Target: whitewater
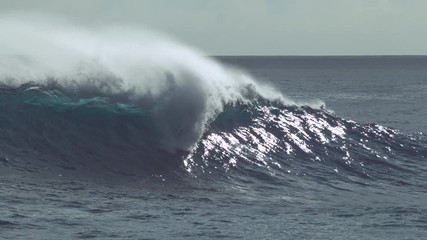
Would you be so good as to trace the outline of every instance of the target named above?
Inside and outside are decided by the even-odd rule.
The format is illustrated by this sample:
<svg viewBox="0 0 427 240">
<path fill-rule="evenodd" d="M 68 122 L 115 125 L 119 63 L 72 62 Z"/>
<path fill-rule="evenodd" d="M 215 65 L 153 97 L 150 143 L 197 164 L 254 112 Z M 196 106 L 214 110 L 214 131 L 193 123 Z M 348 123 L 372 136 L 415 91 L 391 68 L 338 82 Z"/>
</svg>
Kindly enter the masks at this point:
<svg viewBox="0 0 427 240">
<path fill-rule="evenodd" d="M 211 57 L 162 34 L 126 26 L 106 26 L 82 27 L 58 18 L 41 18 L 31 19 L 3 16 L 0 21 L 0 237 L 4 239 L 77 239 L 84 238 L 107 239 L 205 239 L 214 238 L 237 239 L 420 239 L 427 234 L 427 137 L 419 127 L 425 119 L 423 110 L 407 112 L 390 124 L 379 124 L 357 116 L 356 111 L 374 115 L 391 106 L 397 112 L 410 107 L 398 105 L 412 99 L 410 106 L 423 106 L 427 60 L 423 58 L 357 58 Z M 379 93 L 362 86 L 364 79 L 384 87 Z M 392 124 L 420 130 L 412 132 L 395 128 Z M 352 86 L 353 92 L 339 86 Z M 379 102 L 384 105 L 370 109 Z M 347 117 L 339 116 L 340 109 Z M 417 119 L 413 124 L 406 119 Z"/>
</svg>

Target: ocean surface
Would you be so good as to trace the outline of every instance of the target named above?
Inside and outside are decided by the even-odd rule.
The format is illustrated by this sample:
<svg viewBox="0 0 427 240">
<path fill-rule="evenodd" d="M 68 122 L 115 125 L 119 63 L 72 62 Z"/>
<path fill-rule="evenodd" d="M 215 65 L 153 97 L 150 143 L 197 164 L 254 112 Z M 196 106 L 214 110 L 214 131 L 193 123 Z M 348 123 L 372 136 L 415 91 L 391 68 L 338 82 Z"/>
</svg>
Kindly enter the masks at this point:
<svg viewBox="0 0 427 240">
<path fill-rule="evenodd" d="M 0 239 L 347 239 L 424 239 L 427 235 L 427 96 L 427 57 L 395 56 L 361 57 L 207 57 L 189 48 L 153 37 L 129 41 L 131 35 L 105 33 L 87 34 L 48 31 L 56 34 L 38 39 L 32 48 L 15 41 L 16 50 L 0 56 Z M 15 30 L 25 35 L 31 30 L 19 25 Z M 60 50 L 62 54 L 46 54 L 47 50 Z"/>
</svg>

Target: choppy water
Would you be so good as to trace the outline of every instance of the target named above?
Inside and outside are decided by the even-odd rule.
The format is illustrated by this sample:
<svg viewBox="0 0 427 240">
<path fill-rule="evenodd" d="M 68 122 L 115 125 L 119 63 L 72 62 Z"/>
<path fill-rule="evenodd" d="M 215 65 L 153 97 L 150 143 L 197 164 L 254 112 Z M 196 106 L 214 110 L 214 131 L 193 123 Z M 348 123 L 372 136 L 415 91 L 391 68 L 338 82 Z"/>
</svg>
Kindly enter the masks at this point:
<svg viewBox="0 0 427 240">
<path fill-rule="evenodd" d="M 237 239 L 422 239 L 427 233 L 427 136 L 422 132 L 426 130 L 425 89 L 427 57 L 232 57 L 209 59 L 187 48 L 157 39 L 129 39 L 128 35 L 107 41 L 103 32 L 88 36 L 102 39 L 104 57 L 84 50 L 61 40 L 71 37 L 62 32 L 66 38 L 54 38 L 58 48 L 70 54 L 65 58 L 57 55 L 54 62 L 38 53 L 2 56 L 1 60 L 0 115 L 0 235 L 2 239 L 84 239 L 203 239 L 214 238 Z M 121 41 L 136 43 L 139 48 L 126 49 Z"/>
</svg>

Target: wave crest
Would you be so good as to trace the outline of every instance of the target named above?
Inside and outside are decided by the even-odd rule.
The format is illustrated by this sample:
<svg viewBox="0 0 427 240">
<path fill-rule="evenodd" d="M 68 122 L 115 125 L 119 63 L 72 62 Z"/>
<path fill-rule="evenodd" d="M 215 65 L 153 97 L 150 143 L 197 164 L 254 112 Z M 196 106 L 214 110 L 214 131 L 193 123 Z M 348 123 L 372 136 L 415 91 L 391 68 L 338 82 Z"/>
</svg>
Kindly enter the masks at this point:
<svg viewBox="0 0 427 240">
<path fill-rule="evenodd" d="M 281 94 L 268 87 L 258 84 L 248 75 L 241 71 L 223 66 L 199 52 L 155 33 L 127 28 L 112 27 L 108 28 L 86 29 L 62 21 L 55 23 L 33 18 L 31 22 L 3 16 L 0 20 L 0 32 L 3 37 L 0 41 L 1 51 L 7 53 L 0 56 L 0 81 L 4 88 L 16 88 L 31 81 L 45 90 L 57 90 L 68 97 L 76 99 L 102 98 L 110 102 L 130 104 L 153 110 L 156 120 L 156 127 L 162 135 L 160 142 L 165 149 L 172 151 L 179 149 L 190 150 L 201 137 L 208 123 L 223 110 L 225 105 L 251 101 L 258 96 L 268 99 L 289 103 Z"/>
</svg>

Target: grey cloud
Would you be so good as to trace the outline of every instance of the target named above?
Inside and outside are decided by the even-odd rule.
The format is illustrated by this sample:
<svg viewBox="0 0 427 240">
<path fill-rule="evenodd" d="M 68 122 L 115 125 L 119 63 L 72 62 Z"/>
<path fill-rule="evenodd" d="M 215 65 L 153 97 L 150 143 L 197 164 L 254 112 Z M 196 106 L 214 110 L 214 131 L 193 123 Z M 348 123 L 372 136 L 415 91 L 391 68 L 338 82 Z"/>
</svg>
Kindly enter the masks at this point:
<svg viewBox="0 0 427 240">
<path fill-rule="evenodd" d="M 296 55 L 325 54 L 427 54 L 427 49 L 424 43 L 427 39 L 427 16 L 425 12 L 427 1 L 419 0 L 285 0 L 219 0 L 207 1 L 185 0 L 178 1 L 156 0 L 130 0 L 126 1 L 102 0 L 87 1 L 83 0 L 66 1 L 58 0 L 41 0 L 37 1 L 27 0 L 2 0 L 0 4 L 0 12 L 21 11 L 39 11 L 51 13 L 69 18 L 78 23 L 87 25 L 108 24 L 129 24 L 143 27 L 147 26 L 174 36 L 182 41 L 213 54 L 273 54 L 277 55 L 288 54 Z"/>
</svg>

